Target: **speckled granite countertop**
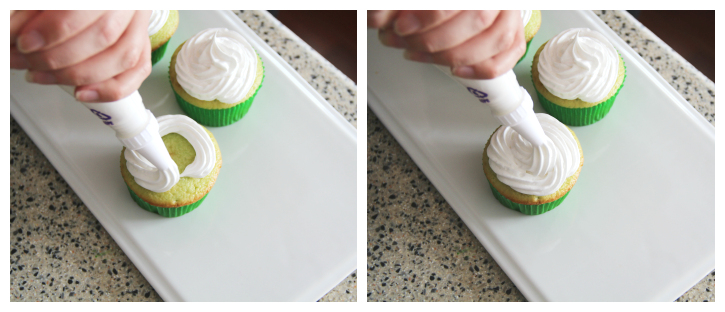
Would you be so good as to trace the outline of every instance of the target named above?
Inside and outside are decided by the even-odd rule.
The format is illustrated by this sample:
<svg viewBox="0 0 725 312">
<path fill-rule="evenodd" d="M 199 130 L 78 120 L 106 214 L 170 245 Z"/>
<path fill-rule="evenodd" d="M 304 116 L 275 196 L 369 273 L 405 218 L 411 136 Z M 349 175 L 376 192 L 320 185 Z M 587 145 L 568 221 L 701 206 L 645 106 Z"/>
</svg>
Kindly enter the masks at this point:
<svg viewBox="0 0 725 312">
<path fill-rule="evenodd" d="M 527 301 L 520 292 L 437 190 L 369 108 L 368 111 L 368 161 L 368 190 L 367 301 Z M 595 13 L 667 80 L 690 103 L 714 125 L 715 121 L 715 85 L 625 11 L 595 11 Z M 676 301 L 715 301 L 715 272 L 714 270 Z M 404 205 L 386 205 L 375 201 L 382 198 L 408 203 Z"/>
<path fill-rule="evenodd" d="M 10 138 L 10 301 L 162 301 L 160 297 L 125 254 L 18 124 L 11 118 Z M 355 127 L 357 120 L 356 84 L 348 78 L 268 13 L 264 11 L 234 11 L 238 16 L 288 62 L 315 89 Z M 357 301 L 357 282 L 356 273 L 352 273 L 319 301 Z"/>
</svg>

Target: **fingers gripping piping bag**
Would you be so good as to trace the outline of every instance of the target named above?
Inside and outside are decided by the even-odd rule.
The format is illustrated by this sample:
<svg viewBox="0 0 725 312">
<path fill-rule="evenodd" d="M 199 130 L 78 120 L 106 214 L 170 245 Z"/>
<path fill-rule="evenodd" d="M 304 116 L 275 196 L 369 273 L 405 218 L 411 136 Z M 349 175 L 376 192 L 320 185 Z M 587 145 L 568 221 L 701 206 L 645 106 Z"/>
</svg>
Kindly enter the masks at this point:
<svg viewBox="0 0 725 312">
<path fill-rule="evenodd" d="M 82 103 L 105 124 L 114 130 L 119 141 L 127 148 L 141 155 L 157 169 L 135 178 L 138 184 L 154 192 L 166 192 L 179 182 L 180 176 L 178 167 L 171 157 L 159 133 L 159 124 L 150 110 L 146 110 L 139 92 L 135 90 L 132 94 L 118 101 L 103 103 Z M 61 85 L 62 89 L 71 95 L 74 95 L 74 87 Z"/>
</svg>

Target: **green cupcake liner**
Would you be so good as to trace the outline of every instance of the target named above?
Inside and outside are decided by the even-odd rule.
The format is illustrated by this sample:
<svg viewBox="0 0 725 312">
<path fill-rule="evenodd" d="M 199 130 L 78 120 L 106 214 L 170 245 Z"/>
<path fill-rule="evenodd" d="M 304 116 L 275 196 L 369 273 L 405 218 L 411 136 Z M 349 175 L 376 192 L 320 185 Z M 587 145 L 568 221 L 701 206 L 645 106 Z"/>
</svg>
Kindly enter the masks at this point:
<svg viewBox="0 0 725 312">
<path fill-rule="evenodd" d="M 127 187 L 133 199 L 139 206 L 145 210 L 158 214 L 165 217 L 177 217 L 181 216 L 190 212 L 199 206 L 204 200 L 208 195 L 208 193 L 203 197 L 197 201 L 191 204 L 174 208 L 167 208 L 155 206 L 150 204 L 146 202 L 141 198 L 136 195 L 127 184 Z"/>
<path fill-rule="evenodd" d="M 164 55 L 170 40 L 168 40 L 168 41 L 155 50 L 151 52 L 151 58 L 152 66 L 162 59 Z"/>
<path fill-rule="evenodd" d="M 533 40 L 533 37 L 532 40 L 526 43 L 526 48 L 525 52 L 521 58 L 520 58 L 516 64 L 517 65 L 524 59 L 527 54 L 530 45 Z"/>
<path fill-rule="evenodd" d="M 535 88 L 539 101 L 546 112 L 566 125 L 575 126 L 584 126 L 592 124 L 604 118 L 610 110 L 618 94 L 622 88 L 626 80 L 626 65 L 624 65 L 625 71 L 622 83 L 615 93 L 610 98 L 603 102 L 594 106 L 585 108 L 569 108 L 558 105 L 550 101 L 543 96 L 535 86 Z"/>
<path fill-rule="evenodd" d="M 259 90 L 262 87 L 266 73 L 263 69 L 262 81 L 252 96 L 240 104 L 224 109 L 205 109 L 192 104 L 186 101 L 174 90 L 172 85 L 177 102 L 181 108 L 188 116 L 196 121 L 200 124 L 213 127 L 218 127 L 230 125 L 238 121 L 246 115 L 250 108 Z"/>
<path fill-rule="evenodd" d="M 506 207 L 514 210 L 518 211 L 527 215 L 537 215 L 542 214 L 549 211 L 553 209 L 563 202 L 568 195 L 570 191 L 568 192 L 558 199 L 552 202 L 547 203 L 538 205 L 528 205 L 516 203 L 508 199 L 496 190 L 494 186 L 489 182 L 489 186 L 490 186 L 494 196 L 498 201 Z"/>
</svg>

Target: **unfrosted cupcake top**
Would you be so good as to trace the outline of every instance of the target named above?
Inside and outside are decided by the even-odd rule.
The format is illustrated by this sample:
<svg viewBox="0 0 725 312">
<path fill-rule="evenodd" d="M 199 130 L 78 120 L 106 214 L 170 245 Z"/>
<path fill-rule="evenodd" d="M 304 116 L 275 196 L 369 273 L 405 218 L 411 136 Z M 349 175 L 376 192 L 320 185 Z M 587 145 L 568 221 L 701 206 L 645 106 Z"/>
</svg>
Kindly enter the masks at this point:
<svg viewBox="0 0 725 312">
<path fill-rule="evenodd" d="M 547 42 L 540 54 L 538 62 L 539 79 L 546 89 L 557 97 L 568 100 L 579 99 L 586 102 L 594 103 L 604 100 L 616 82 L 619 69 L 619 57 L 618 53 L 611 43 L 601 34 L 587 28 L 572 28 L 562 32 Z"/>
<path fill-rule="evenodd" d="M 505 126 L 500 127 L 491 138 L 487 152 L 490 167 L 496 174 L 499 180 L 520 193 L 539 196 L 545 196 L 555 193 L 563 184 L 568 177 L 576 173 L 581 160 L 578 145 L 575 138 L 566 126 L 550 115 L 538 113 L 536 116 L 550 141 L 540 147 L 535 147 L 516 132 L 513 128 Z"/>
<path fill-rule="evenodd" d="M 126 166 L 128 170 L 134 178 L 137 184 L 153 192 L 166 192 L 176 185 L 181 177 L 205 178 L 213 170 L 216 162 L 216 151 L 212 139 L 202 126 L 192 119 L 184 115 L 165 115 L 157 118 L 159 128 L 159 132 L 161 136 L 171 133 L 177 133 L 185 138 L 192 146 L 196 153 L 194 160 L 180 173 L 176 167 L 170 169 L 162 172 L 141 155 L 129 149 L 125 149 L 124 156 L 126 160 Z"/>
<path fill-rule="evenodd" d="M 165 24 L 168 19 L 170 12 L 169 10 L 152 10 L 148 27 L 148 36 L 152 36 L 158 32 Z"/>
<path fill-rule="evenodd" d="M 175 68 L 178 82 L 187 93 L 195 98 L 206 101 L 218 100 L 223 103 L 233 105 L 241 102 L 253 86 L 257 69 L 257 56 L 255 51 L 242 35 L 232 30 L 224 28 L 210 28 L 200 32 L 185 42 L 177 55 Z"/>
</svg>

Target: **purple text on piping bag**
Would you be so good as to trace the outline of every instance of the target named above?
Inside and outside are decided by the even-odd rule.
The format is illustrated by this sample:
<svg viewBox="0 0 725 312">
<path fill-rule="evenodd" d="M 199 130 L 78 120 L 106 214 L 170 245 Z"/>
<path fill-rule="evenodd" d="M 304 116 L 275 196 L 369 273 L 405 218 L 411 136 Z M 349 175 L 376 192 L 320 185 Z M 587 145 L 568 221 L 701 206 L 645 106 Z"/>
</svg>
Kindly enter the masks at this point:
<svg viewBox="0 0 725 312">
<path fill-rule="evenodd" d="M 112 117 L 108 115 L 94 109 L 89 109 L 102 120 L 104 124 L 109 125 L 113 125 L 113 122 L 111 121 Z"/>
<path fill-rule="evenodd" d="M 481 103 L 489 103 L 488 96 L 485 92 L 475 89 L 476 88 L 467 87 L 468 91 L 472 94 L 477 98 L 478 98 Z"/>
</svg>

